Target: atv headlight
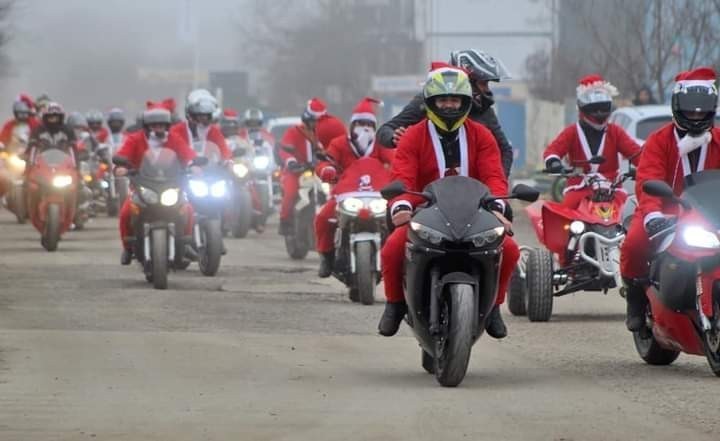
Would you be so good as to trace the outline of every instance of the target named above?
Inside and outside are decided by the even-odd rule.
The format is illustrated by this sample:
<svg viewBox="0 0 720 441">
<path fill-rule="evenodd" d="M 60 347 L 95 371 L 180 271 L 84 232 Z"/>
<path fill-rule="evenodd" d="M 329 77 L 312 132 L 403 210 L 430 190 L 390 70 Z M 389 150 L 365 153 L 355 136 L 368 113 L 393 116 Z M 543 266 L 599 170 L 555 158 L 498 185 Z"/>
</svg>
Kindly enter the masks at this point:
<svg viewBox="0 0 720 441">
<path fill-rule="evenodd" d="M 483 232 L 472 236 L 467 239 L 472 242 L 474 246 L 480 248 L 489 245 L 498 241 L 502 236 L 505 230 L 504 226 L 499 226 Z"/>
<path fill-rule="evenodd" d="M 164 191 L 161 195 L 160 200 L 161 204 L 165 206 L 174 206 L 178 201 L 179 197 L 179 193 L 178 189 L 168 189 Z"/>
<path fill-rule="evenodd" d="M 227 193 L 227 186 L 225 181 L 221 180 L 214 183 L 212 185 L 210 189 L 210 193 L 212 197 L 216 198 L 220 198 L 224 197 Z"/>
<path fill-rule="evenodd" d="M 579 235 L 583 233 L 585 230 L 585 226 L 584 222 L 576 220 L 572 222 L 571 222 L 569 226 L 569 229 L 571 233 L 575 235 Z"/>
<path fill-rule="evenodd" d="M 258 170 L 264 170 L 268 168 L 270 164 L 270 158 L 266 156 L 256 156 L 253 160 L 253 167 Z"/>
<path fill-rule="evenodd" d="M 209 193 L 209 189 L 207 183 L 201 180 L 190 179 L 189 186 L 191 191 L 194 196 L 201 198 L 207 197 Z M 234 165 L 237 166 L 238 164 Z"/>
<path fill-rule="evenodd" d="M 449 239 L 448 236 L 441 232 L 416 222 L 410 221 L 410 227 L 421 239 L 431 243 L 435 245 L 439 245 L 444 239 Z"/>
<path fill-rule="evenodd" d="M 156 204 L 159 202 L 158 194 L 154 191 L 150 189 L 144 187 L 140 187 L 140 195 L 142 199 L 142 200 L 151 205 Z"/>
<path fill-rule="evenodd" d="M 709 231 L 699 226 L 688 226 L 683 229 L 681 236 L 686 245 L 699 248 L 711 249 L 720 248 L 720 241 L 715 233 Z"/>
<path fill-rule="evenodd" d="M 385 212 L 387 208 L 387 200 L 383 199 L 374 199 L 369 202 L 369 207 L 373 214 L 378 215 L 385 213 Z"/>
<path fill-rule="evenodd" d="M 244 178 L 248 173 L 249 171 L 246 165 L 241 163 L 235 163 L 233 166 L 233 172 L 236 176 L 240 178 Z"/>
<path fill-rule="evenodd" d="M 52 181 L 52 185 L 57 188 L 63 188 L 68 186 L 72 184 L 72 177 L 68 175 L 58 175 L 54 177 Z"/>
<path fill-rule="evenodd" d="M 347 211 L 351 213 L 355 213 L 364 207 L 364 202 L 360 199 L 351 197 L 343 200 L 342 203 L 342 208 Z"/>
</svg>

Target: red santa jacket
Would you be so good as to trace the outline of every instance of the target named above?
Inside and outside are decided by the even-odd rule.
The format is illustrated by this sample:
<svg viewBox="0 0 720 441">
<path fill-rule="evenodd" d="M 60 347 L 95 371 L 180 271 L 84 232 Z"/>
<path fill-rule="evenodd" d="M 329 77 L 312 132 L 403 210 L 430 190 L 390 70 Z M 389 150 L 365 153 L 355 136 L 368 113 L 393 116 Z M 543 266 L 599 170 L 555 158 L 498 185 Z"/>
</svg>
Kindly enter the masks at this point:
<svg viewBox="0 0 720 441">
<path fill-rule="evenodd" d="M 321 116 L 317 123 L 315 131 L 318 139 L 323 148 L 327 148 L 334 139 L 342 135 L 347 135 L 347 130 L 343 122 L 338 118 L 332 115 L 328 114 Z"/>
<path fill-rule="evenodd" d="M 0 142 L 7 147 L 12 143 L 13 132 L 15 128 L 17 121 L 13 118 L 6 121 L 2 127 L 0 131 Z M 31 132 L 41 124 L 38 119 L 34 117 L 30 117 L 28 120 L 28 137 Z"/>
<path fill-rule="evenodd" d="M 659 198 L 647 195 L 642 189 L 643 183 L 649 180 L 661 180 L 666 182 L 673 188 L 675 195 L 680 195 L 685 187 L 685 177 L 691 172 L 687 155 L 680 155 L 677 137 L 674 124 L 670 123 L 652 134 L 645 143 L 636 175 L 636 193 L 638 197 L 639 206 L 638 210 L 641 214 L 645 223 L 653 218 L 660 217 L 664 214 L 677 214 L 677 208 L 676 204 L 666 204 Z M 700 147 L 700 157 L 698 162 L 697 171 L 709 169 L 720 169 L 720 128 L 713 128 L 711 131 L 712 139 L 710 143 Z"/>
<path fill-rule="evenodd" d="M 217 124 L 211 124 L 209 127 L 206 138 L 206 142 L 212 143 L 218 146 L 222 159 L 227 160 L 232 158 L 232 153 L 227 146 L 226 142 L 221 130 Z M 171 127 L 170 134 L 172 134 L 183 139 L 188 146 L 192 146 L 192 137 L 188 123 L 186 121 L 177 123 Z"/>
<path fill-rule="evenodd" d="M 260 133 L 263 140 L 267 142 L 271 145 L 274 145 L 275 141 L 274 137 L 271 132 L 261 127 Z M 247 128 L 240 128 L 238 131 L 238 136 L 244 140 L 249 141 L 249 133 Z"/>
<path fill-rule="evenodd" d="M 392 180 L 401 180 L 407 189 L 413 191 L 422 191 L 424 187 L 440 178 L 446 174 L 444 154 L 434 131 L 434 125 L 424 118 L 421 122 L 409 127 L 398 143 L 391 170 Z M 492 133 L 484 126 L 468 119 L 461 128 L 460 139 L 461 166 L 456 170 L 457 174 L 473 178 L 485 183 L 493 195 L 505 195 L 508 191 L 508 185 L 503 169 L 498 145 Z M 413 207 L 425 201 L 421 197 L 405 194 L 390 201 L 391 211 L 399 205 L 408 205 Z"/>
<path fill-rule="evenodd" d="M 101 127 L 98 131 L 94 132 L 95 139 L 100 143 L 106 143 L 108 139 L 110 133 L 108 129 L 104 127 Z"/>
<path fill-rule="evenodd" d="M 316 172 L 319 176 L 324 168 L 330 166 L 335 167 L 338 175 L 340 175 L 352 165 L 357 160 L 364 157 L 372 157 L 377 159 L 384 164 L 391 164 L 394 151 L 374 145 L 363 156 L 358 152 L 347 135 L 342 135 L 332 140 L 329 146 L 326 148 L 325 152 L 333 161 L 320 161 L 316 167 Z"/>
<path fill-rule="evenodd" d="M 142 162 L 145 153 L 149 148 L 148 142 L 144 131 L 140 131 L 129 134 L 125 138 L 122 145 L 115 155 L 121 157 L 128 159 L 132 168 L 139 168 Z M 170 133 L 164 146 L 176 152 L 181 162 L 186 165 L 196 157 L 195 151 L 191 149 L 187 142 L 176 134 Z"/>
<path fill-rule="evenodd" d="M 279 152 L 283 165 L 287 165 L 288 161 L 293 159 L 301 163 L 306 163 L 311 162 L 313 155 L 313 149 L 311 140 L 307 136 L 303 125 L 300 124 L 295 126 L 288 128 L 280 141 L 280 147 Z"/>
<path fill-rule="evenodd" d="M 603 136 L 597 155 L 605 157 L 605 162 L 598 165 L 587 164 L 582 166 L 585 173 L 599 173 L 611 181 L 617 177 L 620 163 L 619 155 L 629 158 L 639 152 L 641 147 L 619 126 L 609 123 Z M 565 128 L 548 146 L 543 154 L 544 162 L 553 157 L 562 160 L 566 155 L 571 164 L 575 161 L 587 161 L 593 156 L 583 131 L 578 122 Z M 582 187 L 583 177 L 573 177 L 568 179 L 565 191 Z M 636 155 L 632 162 L 637 165 L 639 159 Z"/>
</svg>

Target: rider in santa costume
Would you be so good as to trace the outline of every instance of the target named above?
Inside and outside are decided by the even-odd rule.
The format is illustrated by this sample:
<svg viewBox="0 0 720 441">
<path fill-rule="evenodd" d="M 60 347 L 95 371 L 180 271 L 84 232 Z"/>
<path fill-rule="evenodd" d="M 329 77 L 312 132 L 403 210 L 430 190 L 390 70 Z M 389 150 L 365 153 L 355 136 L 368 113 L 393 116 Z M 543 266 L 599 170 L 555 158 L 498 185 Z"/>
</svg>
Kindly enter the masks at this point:
<svg viewBox="0 0 720 441">
<path fill-rule="evenodd" d="M 429 184 L 445 176 L 457 175 L 468 176 L 484 183 L 493 195 L 507 195 L 508 186 L 501 160 L 500 151 L 493 135 L 487 128 L 468 119 L 473 97 L 470 82 L 464 70 L 441 63 L 434 63 L 423 91 L 427 117 L 420 122 L 410 127 L 399 141 L 391 169 L 392 179 L 401 181 L 407 190 L 419 192 Z M 381 335 L 388 336 L 394 335 L 407 311 L 403 288 L 403 267 L 409 222 L 414 208 L 425 201 L 416 195 L 405 194 L 389 201 L 390 212 L 395 229 L 388 237 L 381 251 L 382 269 L 387 303 L 378 327 Z M 510 277 L 519 257 L 518 245 L 506 235 L 503 245 L 496 305 L 487 319 L 486 330 L 491 337 L 502 338 L 508 334 L 498 308 L 503 302 Z M 510 222 L 503 216 L 505 204 L 498 200 L 491 208 L 507 228 L 511 228 Z"/>
<path fill-rule="evenodd" d="M 720 129 L 713 127 L 716 113 L 718 96 L 715 71 L 708 67 L 702 67 L 676 75 L 671 104 L 674 120 L 650 135 L 645 144 L 636 176 L 636 191 L 639 205 L 636 211 L 630 228 L 621 250 L 621 273 L 626 286 L 627 314 L 626 325 L 630 331 L 639 331 L 644 326 L 646 301 L 644 286 L 649 270 L 649 259 L 652 254 L 649 238 L 669 228 L 674 228 L 677 205 L 665 203 L 659 198 L 648 195 L 641 188 L 647 180 L 663 180 L 672 187 L 675 195 L 679 196 L 687 184 L 693 180 L 690 175 L 704 170 L 720 168 Z"/>
<path fill-rule="evenodd" d="M 375 135 L 377 120 L 372 104 L 380 104 L 378 100 L 366 96 L 354 108 L 350 121 L 350 134 L 336 137 L 325 150 L 326 160 L 320 161 L 316 167 L 316 172 L 323 182 L 333 183 L 337 182 L 340 176 L 358 159 L 372 156 L 385 164 L 390 164 L 394 151 L 375 145 Z M 337 226 L 335 217 L 336 201 L 333 195 L 315 217 L 316 248 L 321 257 L 321 265 L 319 271 L 319 277 L 325 278 L 331 275 L 334 257 L 334 234 Z"/>
<path fill-rule="evenodd" d="M 615 179 L 619 173 L 620 155 L 630 159 L 633 164 L 637 165 L 640 147 L 621 127 L 608 122 L 612 107 L 612 97 L 617 95 L 617 89 L 599 75 L 593 74 L 582 78 L 576 90 L 579 115 L 578 122 L 567 127 L 548 145 L 543 156 L 547 170 L 554 173 L 560 173 L 563 169 L 562 159 L 565 158 L 570 165 L 581 167 L 585 175 L 599 174 L 611 181 Z M 587 186 L 583 176 L 569 177 L 564 192 L 563 205 L 572 208 L 577 208 L 582 200 L 592 194 L 592 189 Z M 589 164 L 587 161 L 596 156 L 604 157 L 603 164 Z M 628 195 L 619 188 L 615 195 L 623 202 Z"/>
</svg>

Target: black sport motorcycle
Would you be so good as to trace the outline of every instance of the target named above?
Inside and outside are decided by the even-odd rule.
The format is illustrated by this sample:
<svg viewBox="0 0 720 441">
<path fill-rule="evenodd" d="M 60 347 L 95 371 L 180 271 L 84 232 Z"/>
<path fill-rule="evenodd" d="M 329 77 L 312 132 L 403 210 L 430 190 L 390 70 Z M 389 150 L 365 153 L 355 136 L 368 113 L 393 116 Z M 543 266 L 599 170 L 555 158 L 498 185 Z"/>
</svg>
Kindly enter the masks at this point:
<svg viewBox="0 0 720 441">
<path fill-rule="evenodd" d="M 407 192 L 402 183 L 396 180 L 381 191 L 384 198 L 390 199 L 406 193 L 420 195 L 428 203 L 415 212 L 409 226 L 405 257 L 405 296 L 408 307 L 407 320 L 422 348 L 422 365 L 427 372 L 433 373 L 440 385 L 454 387 L 461 383 L 466 373 L 472 346 L 480 337 L 485 329 L 485 322 L 496 301 L 503 240 L 508 233 L 500 221 L 490 210 L 490 204 L 500 199 L 517 199 L 530 202 L 537 200 L 539 192 L 533 188 L 522 184 L 517 185 L 509 196 L 493 196 L 485 185 L 474 179 L 461 176 L 444 177 L 428 185 L 423 192 Z"/>
</svg>

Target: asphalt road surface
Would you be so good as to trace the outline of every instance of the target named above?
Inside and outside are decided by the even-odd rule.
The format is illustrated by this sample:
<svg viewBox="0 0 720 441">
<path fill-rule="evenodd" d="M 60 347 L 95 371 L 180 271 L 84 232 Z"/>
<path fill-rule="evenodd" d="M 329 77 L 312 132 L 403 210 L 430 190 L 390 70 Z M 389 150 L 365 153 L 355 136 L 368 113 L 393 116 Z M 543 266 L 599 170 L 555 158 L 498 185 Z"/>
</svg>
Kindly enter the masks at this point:
<svg viewBox="0 0 720 441">
<path fill-rule="evenodd" d="M 0 441 L 67 440 L 439 440 L 714 440 L 720 439 L 720 378 L 714 377 L 703 358 L 684 355 L 670 367 L 649 367 L 640 360 L 623 325 L 623 300 L 616 294 L 581 294 L 557 299 L 553 321 L 536 325 L 505 313 L 510 335 L 500 342 L 484 336 L 474 348 L 467 378 L 457 389 L 443 389 L 420 366 L 420 350 L 405 325 L 395 338 L 382 338 L 375 333 L 382 304 L 366 307 L 350 303 L 339 282 L 316 279 L 317 255 L 300 262 L 290 260 L 273 228 L 243 240 L 227 239 L 228 253 L 216 278 L 203 277 L 195 264 L 188 271 L 171 274 L 168 291 L 153 291 L 136 266 L 121 267 L 115 219 L 97 218 L 84 231 L 68 233 L 54 254 L 41 249 L 38 233 L 29 225 L 16 225 L 7 212 L 0 212 Z M 527 243 L 529 228 L 520 223 L 517 236 Z"/>
</svg>

